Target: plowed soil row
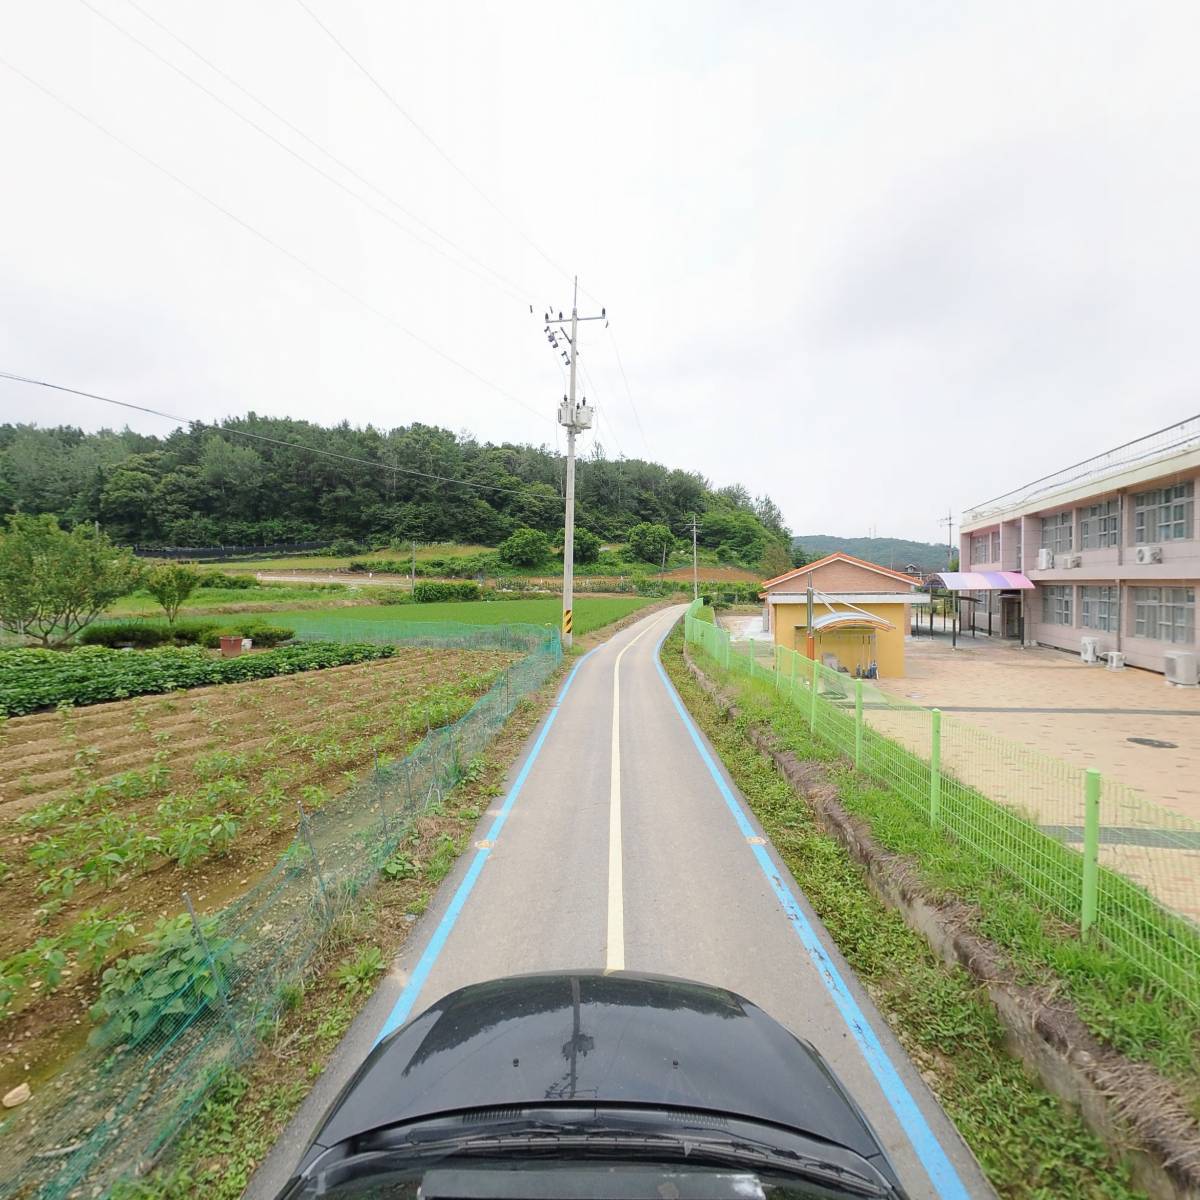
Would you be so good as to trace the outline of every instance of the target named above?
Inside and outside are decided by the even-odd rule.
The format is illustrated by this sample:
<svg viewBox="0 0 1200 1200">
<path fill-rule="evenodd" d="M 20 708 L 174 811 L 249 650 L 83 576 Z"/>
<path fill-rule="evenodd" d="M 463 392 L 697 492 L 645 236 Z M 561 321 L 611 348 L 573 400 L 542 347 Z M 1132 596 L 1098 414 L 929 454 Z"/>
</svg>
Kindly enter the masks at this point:
<svg viewBox="0 0 1200 1200">
<path fill-rule="evenodd" d="M 347 788 L 379 759 L 402 757 L 428 729 L 460 717 L 516 657 L 504 652 L 413 648 L 389 660 L 95 706 L 66 713 L 44 713 L 7 722 L 0 745 L 0 863 L 0 958 L 67 930 L 82 911 L 98 907 L 113 915 L 128 915 L 141 930 L 181 910 L 184 890 L 206 911 L 245 893 L 274 863 L 295 834 L 298 799 L 312 807 Z M 46 838 L 70 838 L 72 826 L 107 813 L 119 816 L 122 827 L 154 832 L 160 803 L 193 802 L 205 786 L 220 777 L 242 784 L 240 797 L 213 804 L 238 820 L 238 831 L 227 851 L 185 868 L 161 856 L 106 885 L 84 884 L 68 897 L 42 894 L 39 888 L 47 873 L 30 860 L 30 851 Z M 21 997 L 16 1015 L 0 1021 L 0 1043 L 9 1053 L 46 1024 L 86 1025 L 86 1007 L 95 997 L 95 978 L 72 966 L 57 991 L 42 987 Z M 59 820 L 37 829 L 18 819 L 39 807 L 65 799 L 70 807 Z M 119 790 L 124 774 L 156 771 L 154 786 L 132 797 Z M 271 805 L 260 802 L 270 788 Z"/>
</svg>

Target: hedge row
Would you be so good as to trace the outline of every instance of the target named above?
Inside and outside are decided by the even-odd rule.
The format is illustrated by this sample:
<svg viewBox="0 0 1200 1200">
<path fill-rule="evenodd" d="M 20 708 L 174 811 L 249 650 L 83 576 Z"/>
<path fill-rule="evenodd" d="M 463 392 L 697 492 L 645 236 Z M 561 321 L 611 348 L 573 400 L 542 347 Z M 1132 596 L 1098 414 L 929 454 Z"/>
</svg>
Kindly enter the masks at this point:
<svg viewBox="0 0 1200 1200">
<path fill-rule="evenodd" d="M 111 648 L 197 645 L 213 649 L 219 646 L 221 636 L 234 635 L 251 639 L 258 648 L 276 646 L 294 636 L 294 630 L 286 627 L 269 625 L 259 617 L 237 621 L 197 621 L 179 622 L 173 626 L 160 621 L 130 620 L 101 622 L 84 628 L 78 639 L 81 644 L 103 646 Z"/>
<path fill-rule="evenodd" d="M 136 653 L 93 646 L 65 652 L 31 649 L 0 650 L 0 714 L 18 715 L 62 704 L 85 705 L 178 689 L 264 678 L 394 656 L 396 647 L 385 645 L 311 642 L 229 659 L 216 658 L 196 647 L 154 649 Z"/>
</svg>

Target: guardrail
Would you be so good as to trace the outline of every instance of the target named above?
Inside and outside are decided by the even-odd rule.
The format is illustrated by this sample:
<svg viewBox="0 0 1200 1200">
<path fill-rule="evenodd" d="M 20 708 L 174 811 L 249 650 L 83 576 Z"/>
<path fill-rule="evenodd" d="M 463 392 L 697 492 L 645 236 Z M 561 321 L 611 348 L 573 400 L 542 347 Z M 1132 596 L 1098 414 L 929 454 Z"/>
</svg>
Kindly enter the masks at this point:
<svg viewBox="0 0 1200 1200">
<path fill-rule="evenodd" d="M 1065 468 L 965 510 L 962 519 L 964 524 L 971 524 L 1027 503 L 1035 498 L 1069 486 L 1100 479 L 1121 469 L 1143 464 L 1200 447 L 1200 413 L 1182 421 Z"/>
</svg>

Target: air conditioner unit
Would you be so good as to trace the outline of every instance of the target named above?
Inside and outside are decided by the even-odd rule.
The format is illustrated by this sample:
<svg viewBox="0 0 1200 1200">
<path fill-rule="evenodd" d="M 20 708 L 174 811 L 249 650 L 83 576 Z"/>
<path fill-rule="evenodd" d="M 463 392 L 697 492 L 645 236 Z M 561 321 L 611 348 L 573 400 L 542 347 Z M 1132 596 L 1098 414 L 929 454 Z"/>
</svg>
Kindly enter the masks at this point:
<svg viewBox="0 0 1200 1200">
<path fill-rule="evenodd" d="M 1157 546 L 1146 545 L 1136 547 L 1135 552 L 1135 562 L 1140 565 L 1145 565 L 1158 563 L 1162 563 L 1162 550 L 1161 546 Z"/>
<path fill-rule="evenodd" d="M 1111 651 L 1107 653 L 1107 670 L 1123 670 L 1125 667 L 1125 653 L 1116 651 Z"/>
<path fill-rule="evenodd" d="M 1042 570 L 1048 570 L 1053 568 L 1054 562 L 1054 556 L 1051 550 L 1044 548 L 1038 551 L 1037 565 L 1037 569 Z"/>
<path fill-rule="evenodd" d="M 1200 656 L 1190 652 L 1173 652 L 1165 655 L 1165 675 L 1167 682 L 1181 686 L 1195 687 L 1200 685 Z"/>
<path fill-rule="evenodd" d="M 1082 564 L 1082 556 L 1079 554 L 1072 554 L 1066 556 L 1065 566 L 1069 568 L 1079 568 Z"/>
<path fill-rule="evenodd" d="M 1085 663 L 1094 663 L 1098 662 L 1098 649 L 1099 639 L 1095 637 L 1085 636 L 1081 638 L 1081 660 Z"/>
</svg>

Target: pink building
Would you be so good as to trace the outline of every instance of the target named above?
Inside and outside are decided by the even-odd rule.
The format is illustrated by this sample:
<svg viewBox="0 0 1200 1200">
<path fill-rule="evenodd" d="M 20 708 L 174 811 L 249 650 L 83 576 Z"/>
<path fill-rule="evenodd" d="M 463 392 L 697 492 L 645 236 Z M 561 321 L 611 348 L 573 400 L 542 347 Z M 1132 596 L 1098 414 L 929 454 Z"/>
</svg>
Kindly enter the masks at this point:
<svg viewBox="0 0 1200 1200">
<path fill-rule="evenodd" d="M 960 571 L 1017 571 L 1034 583 L 1034 590 L 973 592 L 974 603 L 963 603 L 963 622 L 1004 637 L 1024 636 L 1025 642 L 1085 653 L 1121 653 L 1127 663 L 1187 680 L 1196 660 L 1176 657 L 1198 654 L 1195 598 L 1200 579 L 1200 528 L 1197 524 L 1196 490 L 1200 474 L 1200 415 L 975 506 L 963 514 L 960 545 Z"/>
</svg>

